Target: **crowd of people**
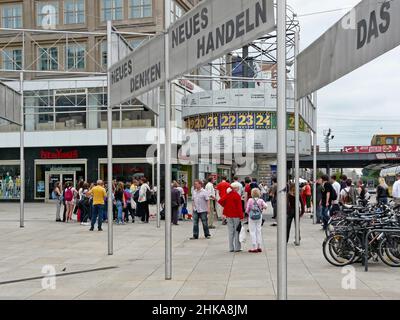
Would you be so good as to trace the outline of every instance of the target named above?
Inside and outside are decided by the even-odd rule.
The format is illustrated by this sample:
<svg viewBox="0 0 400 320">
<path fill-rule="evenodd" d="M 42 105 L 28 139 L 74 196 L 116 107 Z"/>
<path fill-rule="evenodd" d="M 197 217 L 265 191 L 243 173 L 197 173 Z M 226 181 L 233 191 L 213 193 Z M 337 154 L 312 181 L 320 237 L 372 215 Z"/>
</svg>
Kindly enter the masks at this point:
<svg viewBox="0 0 400 320">
<path fill-rule="evenodd" d="M 202 225 L 204 236 L 207 240 L 211 238 L 210 230 L 216 228 L 217 222 L 227 226 L 228 236 L 228 247 L 230 252 L 237 252 L 242 251 L 241 235 L 249 232 L 251 241 L 251 248 L 248 252 L 257 253 L 262 252 L 262 234 L 261 229 L 265 221 L 263 214 L 267 208 L 267 203 L 270 202 L 273 213 L 272 219 L 277 220 L 277 179 L 273 177 L 271 185 L 258 182 L 256 178 L 247 177 L 242 181 L 236 176 L 230 182 L 225 176 L 217 183 L 216 178 L 212 176 L 205 181 L 195 180 L 194 184 L 190 193 L 188 187 L 184 181 L 173 181 L 171 191 L 171 221 L 173 225 L 179 225 L 179 221 L 191 220 L 193 224 L 193 232 L 191 240 L 199 239 L 200 220 Z M 371 197 L 361 180 L 355 183 L 344 175 L 338 180 L 336 175 L 322 175 L 315 184 L 310 180 L 300 184 L 299 195 L 300 218 L 306 213 L 310 213 L 311 219 L 315 213 L 317 222 L 322 225 L 324 230 L 327 227 L 330 217 L 340 210 L 342 205 L 366 204 Z M 108 204 L 107 187 L 102 180 L 90 184 L 81 180 L 76 187 L 68 183 L 63 187 L 59 182 L 54 186 L 53 197 L 57 201 L 56 214 L 56 221 L 71 222 L 76 214 L 76 220 L 83 225 L 88 225 L 93 232 L 96 222 L 98 231 L 102 231 L 102 222 L 108 222 L 107 210 Z M 149 204 L 156 204 L 157 188 L 149 186 L 148 180 L 144 177 L 138 180 L 134 179 L 129 182 L 125 182 L 114 180 L 112 186 L 112 194 L 113 220 L 118 224 L 134 223 L 137 217 L 144 223 L 148 223 L 150 215 Z M 295 221 L 296 193 L 296 184 L 290 179 L 287 185 L 287 241 L 289 241 L 291 228 Z M 382 177 L 376 190 L 377 201 L 384 204 L 388 202 L 389 195 L 388 186 Z M 400 203 L 400 174 L 393 190 L 393 195 Z M 164 203 L 162 187 L 159 192 L 161 204 Z M 191 192 L 192 207 L 188 210 L 188 199 Z M 162 219 L 165 218 L 165 206 L 160 213 Z M 316 205 L 316 213 L 311 210 L 314 200 Z M 313 190 L 316 186 L 316 198 L 313 200 Z M 61 207 L 65 208 L 61 217 Z M 271 226 L 277 226 L 276 221 Z"/>
<path fill-rule="evenodd" d="M 108 222 L 107 210 L 108 202 L 107 191 L 108 187 L 101 179 L 95 183 L 88 183 L 84 181 L 80 181 L 75 188 L 69 181 L 63 187 L 60 182 L 57 182 L 52 193 L 52 198 L 56 200 L 56 221 L 68 223 L 73 221 L 73 215 L 76 215 L 76 220 L 83 225 L 91 226 L 90 230 L 93 231 L 97 221 L 98 230 L 102 232 L 102 222 Z M 114 180 L 112 186 L 112 192 L 113 220 L 118 224 L 124 225 L 130 221 L 135 223 L 135 217 L 139 217 L 143 223 L 148 223 L 150 215 L 149 208 L 149 204 L 155 204 L 156 191 L 155 188 L 151 188 L 146 177 L 142 177 L 140 180 L 134 179 L 130 182 L 125 182 Z M 61 210 L 62 206 L 64 211 L 61 219 Z"/>
</svg>

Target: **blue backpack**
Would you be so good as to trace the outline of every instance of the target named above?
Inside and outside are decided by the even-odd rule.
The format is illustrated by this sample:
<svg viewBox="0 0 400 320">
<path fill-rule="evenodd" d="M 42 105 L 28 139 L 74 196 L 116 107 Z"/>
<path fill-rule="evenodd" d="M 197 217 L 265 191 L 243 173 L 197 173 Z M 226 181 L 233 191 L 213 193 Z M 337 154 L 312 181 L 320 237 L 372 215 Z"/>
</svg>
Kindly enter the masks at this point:
<svg viewBox="0 0 400 320">
<path fill-rule="evenodd" d="M 262 211 L 258 205 L 257 201 L 259 200 L 257 199 L 253 199 L 254 205 L 253 203 L 253 207 L 250 211 L 249 216 L 251 220 L 260 220 L 262 217 Z"/>
</svg>

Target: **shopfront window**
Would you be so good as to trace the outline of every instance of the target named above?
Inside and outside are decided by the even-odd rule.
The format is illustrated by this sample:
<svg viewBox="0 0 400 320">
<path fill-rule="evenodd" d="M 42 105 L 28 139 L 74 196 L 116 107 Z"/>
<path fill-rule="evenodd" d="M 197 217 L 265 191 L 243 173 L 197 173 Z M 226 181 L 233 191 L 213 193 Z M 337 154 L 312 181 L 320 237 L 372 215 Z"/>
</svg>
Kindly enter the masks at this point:
<svg viewBox="0 0 400 320">
<path fill-rule="evenodd" d="M 134 178 L 139 179 L 142 177 L 146 177 L 150 182 L 152 178 L 152 165 L 143 163 L 126 163 L 122 164 L 114 163 L 113 166 L 113 179 L 117 179 L 119 181 L 126 182 L 130 182 Z M 107 172 L 107 164 L 105 163 L 100 164 L 100 169 L 99 176 L 101 180 L 107 181 L 108 177 Z"/>
<path fill-rule="evenodd" d="M 20 168 L 19 164 L 0 164 L 0 199 L 4 199 L 8 200 L 15 199 L 19 199 L 20 197 L 21 184 L 20 175 Z"/>
<path fill-rule="evenodd" d="M 73 183 L 71 184 L 76 185 L 78 181 L 86 179 L 86 171 L 84 163 L 64 163 L 54 162 L 56 163 L 42 164 L 36 164 L 35 183 L 35 199 L 50 199 L 54 186 L 56 182 L 61 182 L 64 184 L 67 182 Z"/>
</svg>

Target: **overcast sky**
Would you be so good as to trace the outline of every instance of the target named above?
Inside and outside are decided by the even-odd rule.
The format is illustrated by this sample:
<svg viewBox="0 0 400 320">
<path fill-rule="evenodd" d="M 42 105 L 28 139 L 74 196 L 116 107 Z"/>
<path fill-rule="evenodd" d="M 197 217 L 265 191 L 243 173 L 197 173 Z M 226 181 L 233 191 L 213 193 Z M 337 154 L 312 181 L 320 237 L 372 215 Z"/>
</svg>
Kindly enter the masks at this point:
<svg viewBox="0 0 400 320">
<path fill-rule="evenodd" d="M 330 146 L 336 148 L 352 145 L 370 145 L 371 139 L 374 133 L 400 133 L 400 106 L 399 102 L 400 86 L 400 48 L 396 48 L 332 84 L 318 91 L 318 104 L 319 110 L 318 123 L 319 144 L 324 147 L 322 134 L 325 129 L 331 128 L 335 137 Z M 338 0 L 332 1 L 310 0 L 288 0 L 288 4 L 292 6 L 299 16 L 301 27 L 301 49 L 305 48 L 315 40 L 359 2 L 359 0 Z M 301 15 L 335 9 L 348 8 L 340 11 L 306 16 Z"/>
</svg>

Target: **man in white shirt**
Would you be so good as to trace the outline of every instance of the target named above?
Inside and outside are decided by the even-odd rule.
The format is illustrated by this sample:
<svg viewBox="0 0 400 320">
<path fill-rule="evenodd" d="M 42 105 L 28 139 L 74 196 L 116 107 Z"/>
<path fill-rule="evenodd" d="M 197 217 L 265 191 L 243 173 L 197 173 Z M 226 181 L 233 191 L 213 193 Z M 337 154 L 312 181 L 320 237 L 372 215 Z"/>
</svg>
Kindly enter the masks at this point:
<svg viewBox="0 0 400 320">
<path fill-rule="evenodd" d="M 332 175 L 331 177 L 331 181 L 330 181 L 332 186 L 335 191 L 337 196 L 335 201 L 334 199 L 332 202 L 332 207 L 331 212 L 334 213 L 340 210 L 339 204 L 339 200 L 340 196 L 341 188 L 340 184 L 337 182 L 337 178 L 336 175 Z"/>
<path fill-rule="evenodd" d="M 213 177 L 209 177 L 208 179 L 208 183 L 206 184 L 205 189 L 208 193 L 209 194 L 210 206 L 210 212 L 208 218 L 208 225 L 209 229 L 215 229 L 215 226 L 213 225 L 214 221 L 215 213 L 216 215 L 215 209 L 216 193 L 214 187 L 214 179 Z"/>
<path fill-rule="evenodd" d="M 400 174 L 397 174 L 397 181 L 394 183 L 393 188 L 392 195 L 396 205 L 400 205 Z"/>
</svg>

